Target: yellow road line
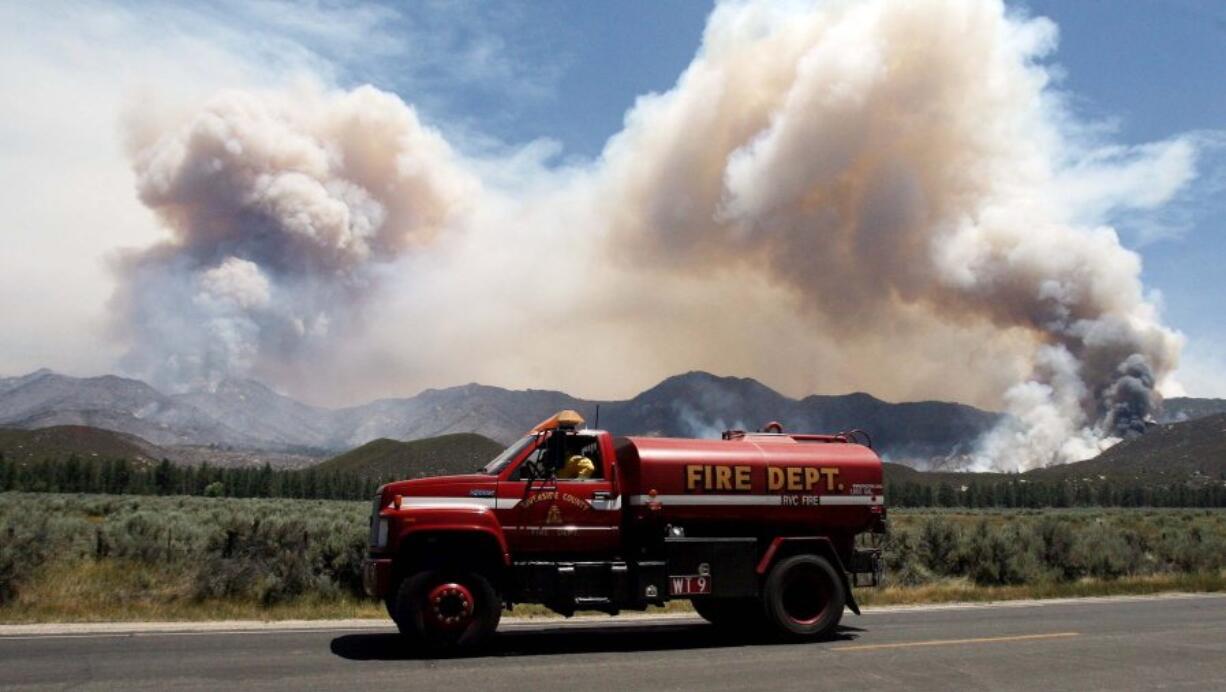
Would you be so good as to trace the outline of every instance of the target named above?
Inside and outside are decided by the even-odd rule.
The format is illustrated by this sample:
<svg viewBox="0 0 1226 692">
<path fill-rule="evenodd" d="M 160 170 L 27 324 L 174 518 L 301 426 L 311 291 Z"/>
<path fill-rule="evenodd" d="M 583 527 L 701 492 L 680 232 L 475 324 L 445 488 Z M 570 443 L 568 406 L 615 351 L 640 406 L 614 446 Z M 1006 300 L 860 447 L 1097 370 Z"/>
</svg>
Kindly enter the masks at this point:
<svg viewBox="0 0 1226 692">
<path fill-rule="evenodd" d="M 1066 638 L 1080 636 L 1079 632 L 1061 632 L 1055 633 L 960 639 L 934 640 L 881 644 L 852 645 L 832 647 L 832 650 L 841 651 L 863 651 L 953 645 L 991 643 Z"/>
</svg>

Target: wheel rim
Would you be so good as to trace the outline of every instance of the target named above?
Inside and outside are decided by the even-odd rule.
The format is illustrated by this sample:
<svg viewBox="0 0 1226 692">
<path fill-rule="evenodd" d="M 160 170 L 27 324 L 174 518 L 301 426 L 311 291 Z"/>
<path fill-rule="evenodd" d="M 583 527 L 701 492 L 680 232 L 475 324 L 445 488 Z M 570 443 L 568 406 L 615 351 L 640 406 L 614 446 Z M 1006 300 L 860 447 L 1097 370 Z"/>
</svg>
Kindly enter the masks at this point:
<svg viewBox="0 0 1226 692">
<path fill-rule="evenodd" d="M 461 629 L 471 622 L 475 609 L 475 600 L 470 590 L 464 585 L 452 582 L 436 585 L 427 593 L 425 613 L 430 623 L 436 627 L 443 629 Z"/>
<path fill-rule="evenodd" d="M 799 565 L 789 571 L 784 580 L 781 599 L 784 612 L 791 621 L 800 626 L 811 626 L 822 620 L 830 607 L 831 589 L 826 576 L 816 567 L 805 565 Z"/>
</svg>

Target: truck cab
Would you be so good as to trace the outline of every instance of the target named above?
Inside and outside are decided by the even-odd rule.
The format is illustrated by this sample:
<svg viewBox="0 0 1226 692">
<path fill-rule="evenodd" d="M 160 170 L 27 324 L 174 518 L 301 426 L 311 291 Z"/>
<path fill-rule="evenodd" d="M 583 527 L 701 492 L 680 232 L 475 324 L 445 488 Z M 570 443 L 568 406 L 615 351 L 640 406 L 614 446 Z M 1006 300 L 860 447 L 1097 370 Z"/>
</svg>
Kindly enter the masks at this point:
<svg viewBox="0 0 1226 692">
<path fill-rule="evenodd" d="M 616 438 L 606 431 L 587 429 L 578 413 L 565 410 L 543 421 L 474 474 L 394 482 L 381 487 L 372 505 L 369 556 L 363 568 L 367 592 L 382 599 L 401 632 L 424 648 L 476 647 L 496 629 L 502 610 L 518 603 L 539 603 L 568 616 L 579 610 L 642 610 L 674 598 L 690 598 L 699 614 L 718 625 L 751 626 L 793 637 L 823 637 L 832 634 L 845 606 L 859 612 L 850 590 L 853 583 L 877 584 L 880 572 L 879 552 L 854 549 L 856 532 L 884 532 L 880 460 L 850 439 L 826 435 L 819 442 L 844 447 L 822 449 L 781 434 L 725 436 L 725 440 L 671 440 L 655 438 Z M 774 487 L 775 479 L 824 480 L 823 471 L 832 479 L 841 472 L 849 483 L 814 484 Z M 711 488 L 695 481 L 709 476 Z M 781 560 L 792 565 L 780 574 Z"/>
<path fill-rule="evenodd" d="M 620 487 L 612 437 L 608 432 L 583 429 L 555 429 L 534 432 L 521 440 L 522 450 L 506 459 L 505 468 L 498 469 L 493 462 L 484 470 L 498 477 L 494 512 L 505 535 L 509 547 L 514 555 L 586 558 L 619 554 L 621 549 L 621 516 Z M 574 478 L 562 473 L 569 459 L 577 456 L 590 461 L 592 471 Z"/>
</svg>

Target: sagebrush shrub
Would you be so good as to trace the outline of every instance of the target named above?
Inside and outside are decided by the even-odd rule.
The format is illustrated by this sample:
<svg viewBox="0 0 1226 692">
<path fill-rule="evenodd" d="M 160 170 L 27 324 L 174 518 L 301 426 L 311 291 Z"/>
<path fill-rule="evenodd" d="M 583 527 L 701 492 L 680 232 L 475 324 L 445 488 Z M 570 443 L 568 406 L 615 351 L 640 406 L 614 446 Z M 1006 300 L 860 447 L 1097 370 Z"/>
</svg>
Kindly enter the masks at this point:
<svg viewBox="0 0 1226 692">
<path fill-rule="evenodd" d="M 35 522 L 20 522 L 10 517 L 0 525 L 0 604 L 4 604 L 15 597 L 22 582 L 45 560 L 50 546 L 47 517 Z"/>
<path fill-rule="evenodd" d="M 948 575 L 956 569 L 956 559 L 961 541 L 960 531 L 955 524 L 943 519 L 934 517 L 926 520 L 920 525 L 919 542 L 919 553 L 924 565 L 930 573 Z"/>
<path fill-rule="evenodd" d="M 72 566 L 83 560 L 110 561 L 182 576 L 176 592 L 200 598 L 238 599 L 271 604 L 309 595 L 324 598 L 361 594 L 361 562 L 364 557 L 369 503 L 346 501 L 0 493 L 0 604 L 13 600 L 44 566 Z M 892 511 L 890 533 L 882 543 L 886 584 L 914 586 L 956 576 L 984 585 L 1024 584 L 1093 578 L 1112 579 L 1130 575 L 1186 573 L 1226 569 L 1226 512 L 1211 510 L 1078 510 Z"/>
<path fill-rule="evenodd" d="M 1074 574 L 1081 576 L 1088 576 L 1104 579 L 1115 579 L 1126 575 L 1140 572 L 1138 566 L 1141 562 L 1141 555 L 1135 540 L 1129 540 L 1129 532 L 1111 528 L 1100 522 L 1095 522 L 1079 533 L 1073 547 L 1070 559 Z"/>
</svg>

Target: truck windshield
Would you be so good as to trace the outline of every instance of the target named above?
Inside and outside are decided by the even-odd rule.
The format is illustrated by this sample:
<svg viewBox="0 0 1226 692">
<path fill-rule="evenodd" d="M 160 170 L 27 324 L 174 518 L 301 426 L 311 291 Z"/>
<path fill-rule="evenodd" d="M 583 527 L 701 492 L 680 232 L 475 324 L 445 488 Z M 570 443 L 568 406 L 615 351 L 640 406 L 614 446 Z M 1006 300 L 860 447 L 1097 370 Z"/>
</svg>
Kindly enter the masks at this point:
<svg viewBox="0 0 1226 692">
<path fill-rule="evenodd" d="M 515 459 L 528 447 L 535 441 L 536 437 L 533 435 L 528 435 L 507 448 L 485 466 L 481 472 L 490 475 L 496 475 Z"/>
</svg>

